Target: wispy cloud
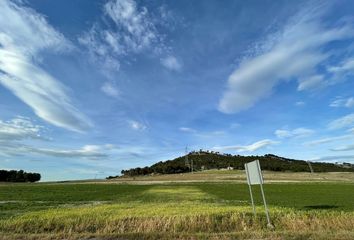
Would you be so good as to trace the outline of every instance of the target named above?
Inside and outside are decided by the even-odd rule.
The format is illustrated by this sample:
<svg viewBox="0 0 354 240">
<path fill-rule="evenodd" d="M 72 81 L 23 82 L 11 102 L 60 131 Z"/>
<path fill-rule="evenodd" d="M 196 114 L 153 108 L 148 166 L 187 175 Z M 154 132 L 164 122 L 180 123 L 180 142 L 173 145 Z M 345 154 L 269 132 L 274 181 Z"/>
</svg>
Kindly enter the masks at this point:
<svg viewBox="0 0 354 240">
<path fill-rule="evenodd" d="M 180 127 L 179 130 L 183 132 L 191 133 L 195 133 L 198 131 L 194 129 L 193 128 L 185 127 Z"/>
<path fill-rule="evenodd" d="M 251 57 L 244 59 L 229 77 L 228 80 L 227 89 L 219 103 L 219 111 L 226 113 L 236 113 L 251 107 L 259 101 L 270 95 L 276 86 L 282 81 L 293 79 L 298 79 L 298 90 L 300 91 L 323 85 L 323 75 L 316 73 L 317 67 L 322 64 L 331 56 L 332 52 L 324 50 L 323 46 L 329 42 L 353 38 L 354 34 L 354 29 L 348 24 L 338 24 L 332 27 L 321 24 L 321 20 L 326 8 L 318 7 L 311 9 L 309 8 L 292 17 L 288 24 L 281 30 L 268 37 L 267 41 L 262 44 L 265 46 L 256 57 Z"/>
<path fill-rule="evenodd" d="M 31 139 L 39 140 L 39 143 L 48 143 L 49 138 L 42 135 L 44 127 L 33 123 L 31 119 L 23 117 L 17 117 L 7 121 L 0 120 L 0 155 L 5 156 L 20 156 L 41 155 L 53 157 L 58 157 L 73 158 L 77 157 L 91 159 L 99 159 L 108 157 L 108 152 L 115 150 L 117 147 L 111 144 L 95 145 L 86 145 L 78 149 L 63 149 L 43 147 L 30 145 L 26 140 Z"/>
<path fill-rule="evenodd" d="M 226 134 L 226 132 L 222 130 L 206 131 L 199 131 L 193 128 L 187 127 L 180 127 L 179 130 L 186 133 L 192 134 L 192 136 L 200 138 L 211 138 L 218 137 L 222 136 Z"/>
<path fill-rule="evenodd" d="M 295 103 L 295 106 L 301 107 L 306 105 L 306 103 L 302 101 L 299 101 Z"/>
<path fill-rule="evenodd" d="M 264 140 L 259 141 L 249 145 L 241 145 L 229 146 L 213 147 L 214 150 L 221 151 L 226 151 L 231 150 L 231 151 L 235 150 L 239 152 L 252 152 L 265 147 L 279 143 L 280 142 L 273 141 L 268 139 L 264 139 Z"/>
<path fill-rule="evenodd" d="M 110 155 L 106 152 L 112 150 L 104 145 L 103 146 L 99 145 L 86 145 L 78 149 L 68 149 L 48 148 L 36 147 L 21 143 L 15 142 L 5 142 L 7 143 L 2 142 L 0 148 L 1 155 L 10 156 L 26 156 L 41 155 L 50 157 L 69 158 L 81 158 L 95 160 L 106 158 Z"/>
<path fill-rule="evenodd" d="M 346 108 L 354 107 L 354 99 L 353 97 L 345 98 L 339 97 L 337 98 L 331 102 L 329 106 L 332 107 L 348 107 Z"/>
<path fill-rule="evenodd" d="M 328 137 L 312 141 L 306 142 L 302 145 L 309 146 L 314 146 L 329 143 L 337 141 L 349 139 L 354 138 L 354 135 L 341 135 L 343 136 Z"/>
<path fill-rule="evenodd" d="M 274 132 L 275 135 L 279 138 L 290 138 L 294 137 L 295 138 L 299 138 L 311 136 L 314 132 L 314 130 L 306 128 L 298 128 L 291 130 L 279 129 Z"/>
<path fill-rule="evenodd" d="M 323 75 L 317 74 L 319 75 L 308 76 L 302 77 L 299 82 L 298 88 L 296 88 L 300 91 L 301 91 L 318 88 L 319 87 L 324 87 L 325 85 L 325 79 Z"/>
<path fill-rule="evenodd" d="M 332 121 L 328 124 L 328 128 L 331 130 L 341 129 L 344 128 L 353 127 L 354 125 L 354 114 L 349 114 L 345 116 Z"/>
<path fill-rule="evenodd" d="M 340 76 L 347 75 L 354 75 L 354 60 L 353 58 L 350 58 L 343 60 L 341 63 L 336 66 L 329 66 L 328 68 L 328 72 L 329 72 L 340 75 Z"/>
<path fill-rule="evenodd" d="M 71 48 L 70 44 L 61 33 L 57 32 L 54 28 L 49 25 L 43 16 L 30 9 L 6 0 L 0 2 L 0 83 L 25 103 L 33 109 L 37 116 L 50 123 L 56 126 L 65 128 L 70 130 L 82 132 L 91 127 L 91 122 L 77 109 L 73 106 L 69 97 L 65 86 L 39 66 L 38 62 L 41 57 L 41 52 L 45 50 L 57 52 L 66 51 Z"/>
<path fill-rule="evenodd" d="M 44 139 L 41 135 L 41 131 L 43 130 L 43 127 L 38 125 L 33 124 L 30 120 L 30 119 L 22 117 L 17 117 L 8 121 L 4 121 L 0 120 L 0 141 L 3 140 L 10 141 L 14 140 L 35 139 Z"/>
<path fill-rule="evenodd" d="M 318 161 L 335 162 L 354 162 L 354 155 L 334 155 L 332 156 L 324 156 L 316 158 L 310 159 L 313 161 Z"/>
<path fill-rule="evenodd" d="M 142 131 L 147 129 L 147 127 L 144 123 L 133 120 L 129 120 L 131 121 L 128 121 L 129 125 L 133 130 L 137 130 Z"/>
<path fill-rule="evenodd" d="M 104 12 L 124 33 L 121 42 L 125 49 L 135 52 L 141 51 L 143 49 L 151 46 L 154 42 L 158 41 L 158 35 L 157 31 L 153 22 L 150 18 L 147 8 L 143 7 L 139 10 L 135 1 L 131 0 L 117 0 L 113 1 L 110 1 L 104 5 Z M 112 47 L 118 46 L 115 44 L 111 44 Z"/>
<path fill-rule="evenodd" d="M 165 57 L 167 58 L 162 58 L 161 60 L 161 64 L 166 68 L 170 70 L 179 71 L 181 70 L 182 66 L 182 65 L 175 57 L 170 55 L 170 56 Z"/>
<path fill-rule="evenodd" d="M 354 145 L 345 145 L 347 146 L 343 146 L 330 149 L 332 151 L 350 151 L 354 150 Z"/>
<path fill-rule="evenodd" d="M 73 158 L 78 157 L 89 159 L 99 159 L 108 157 L 108 155 L 105 151 L 110 149 L 111 148 L 107 148 L 104 144 L 103 146 L 99 145 L 86 145 L 78 149 L 60 149 L 38 148 L 31 148 L 27 147 L 30 152 L 48 156 L 57 157 Z"/>
<path fill-rule="evenodd" d="M 103 7 L 104 21 L 95 23 L 90 30 L 81 35 L 78 39 L 79 43 L 86 47 L 93 61 L 100 64 L 103 73 L 108 77 L 112 77 L 113 73 L 119 70 L 122 60 L 129 54 L 137 54 L 147 50 L 151 50 L 156 53 L 160 52 L 164 49 L 163 36 L 158 31 L 156 26 L 157 22 L 151 15 L 146 7 L 139 7 L 134 0 L 109 0 Z"/>
<path fill-rule="evenodd" d="M 116 85 L 110 82 L 106 82 L 102 85 L 101 90 L 101 91 L 105 93 L 107 95 L 111 97 L 112 97 L 116 98 L 120 96 L 120 92 Z"/>
</svg>

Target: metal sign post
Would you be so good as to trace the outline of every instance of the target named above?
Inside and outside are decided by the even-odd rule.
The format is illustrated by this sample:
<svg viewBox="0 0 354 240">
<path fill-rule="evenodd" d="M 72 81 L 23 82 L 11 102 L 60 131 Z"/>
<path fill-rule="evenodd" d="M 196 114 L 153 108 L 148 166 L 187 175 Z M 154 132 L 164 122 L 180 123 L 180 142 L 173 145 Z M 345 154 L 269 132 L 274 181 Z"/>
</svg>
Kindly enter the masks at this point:
<svg viewBox="0 0 354 240">
<path fill-rule="evenodd" d="M 310 161 L 307 161 L 308 165 L 310 169 L 310 172 L 313 173 L 314 173 L 312 166 Z"/>
<path fill-rule="evenodd" d="M 256 215 L 255 208 L 252 191 L 251 185 L 260 185 L 262 195 L 265 208 L 265 209 L 268 225 L 270 228 L 272 225 L 270 221 L 269 213 L 266 202 L 263 187 L 262 185 L 264 181 L 261 173 L 261 169 L 260 167 L 259 160 L 255 160 L 255 161 L 248 163 L 245 164 L 245 168 L 246 172 L 247 180 L 249 187 L 251 199 L 254 215 Z"/>
<path fill-rule="evenodd" d="M 254 216 L 256 217 L 256 213 L 255 208 L 253 197 L 251 186 L 252 185 L 248 184 L 249 187 L 250 194 L 251 200 L 252 205 L 253 209 Z M 250 179 L 249 175 L 248 166 L 249 165 L 245 164 L 245 168 L 247 177 L 247 180 L 249 184 L 249 179 Z"/>
</svg>

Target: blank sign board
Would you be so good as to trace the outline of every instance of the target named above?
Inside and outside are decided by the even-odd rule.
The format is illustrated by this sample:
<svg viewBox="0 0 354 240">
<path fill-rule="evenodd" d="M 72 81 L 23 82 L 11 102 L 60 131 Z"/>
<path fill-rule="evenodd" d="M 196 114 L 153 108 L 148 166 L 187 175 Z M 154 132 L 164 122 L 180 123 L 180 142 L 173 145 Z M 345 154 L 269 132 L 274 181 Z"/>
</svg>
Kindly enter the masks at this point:
<svg viewBox="0 0 354 240">
<path fill-rule="evenodd" d="M 247 177 L 248 184 L 250 185 L 263 184 L 263 178 L 261 172 L 259 161 L 260 160 L 255 160 L 255 161 L 248 163 L 245 164 L 245 168 Z"/>
</svg>

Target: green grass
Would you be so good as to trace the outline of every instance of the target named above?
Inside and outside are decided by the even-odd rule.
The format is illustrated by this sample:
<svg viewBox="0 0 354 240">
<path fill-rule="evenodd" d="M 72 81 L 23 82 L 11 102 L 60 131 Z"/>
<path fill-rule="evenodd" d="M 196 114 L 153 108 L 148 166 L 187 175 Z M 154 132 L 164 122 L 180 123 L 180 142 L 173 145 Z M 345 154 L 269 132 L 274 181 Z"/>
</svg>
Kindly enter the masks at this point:
<svg viewBox="0 0 354 240">
<path fill-rule="evenodd" d="M 264 189 L 266 196 L 267 204 L 274 206 L 288 207 L 302 210 L 315 209 L 331 209 L 345 211 L 354 211 L 354 206 L 353 202 L 354 196 L 354 184 L 324 183 L 307 183 L 303 184 L 297 183 L 283 183 L 279 184 L 272 184 L 264 185 Z M 249 190 L 247 185 L 243 184 L 202 184 L 197 186 L 202 190 L 217 197 L 219 199 L 232 202 L 236 200 L 247 201 L 249 200 Z M 257 186 L 252 186 L 255 202 L 262 203 L 260 188 Z"/>
<path fill-rule="evenodd" d="M 257 218 L 254 219 L 249 202 L 249 193 L 248 186 L 244 184 L 226 183 L 185 183 L 141 185 L 117 184 L 104 184 L 16 184 L 0 185 L 0 235 L 10 239 L 30 235 L 37 239 L 48 238 L 80 238 L 84 236 L 112 236 L 116 234 L 126 238 L 144 238 L 159 239 L 163 233 L 165 237 L 172 236 L 186 236 L 198 238 L 208 238 L 215 235 L 221 238 L 248 236 L 252 231 L 253 237 L 267 237 L 274 238 L 282 233 L 290 236 L 307 236 L 303 239 L 313 236 L 319 237 L 318 232 L 328 233 L 322 236 L 333 236 L 350 239 L 354 236 L 354 184 L 336 183 L 295 183 L 269 184 L 264 186 L 272 220 L 275 226 L 275 231 L 270 232 L 266 227 L 266 221 L 259 188 L 254 186 L 253 190 L 257 205 Z"/>
</svg>

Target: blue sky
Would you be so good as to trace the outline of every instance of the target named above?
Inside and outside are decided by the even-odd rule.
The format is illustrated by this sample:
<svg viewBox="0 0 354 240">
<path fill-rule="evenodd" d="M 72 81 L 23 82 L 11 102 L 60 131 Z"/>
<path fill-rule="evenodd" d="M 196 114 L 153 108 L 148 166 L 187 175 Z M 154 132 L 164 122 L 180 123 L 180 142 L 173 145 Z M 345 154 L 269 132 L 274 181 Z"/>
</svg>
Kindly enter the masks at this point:
<svg viewBox="0 0 354 240">
<path fill-rule="evenodd" d="M 354 15 L 353 1 L 326 2 L 322 1 L 187 1 L 145 1 L 123 0 L 90 1 L 82 0 L 52 1 L 41 0 L 12 1 L 0 1 L 0 168 L 40 172 L 44 180 L 82 179 L 119 174 L 122 169 L 153 164 L 157 161 L 169 159 L 182 155 L 186 146 L 191 150 L 202 148 L 235 154 L 250 155 L 276 154 L 286 157 L 316 161 L 341 162 L 354 162 Z"/>
</svg>

